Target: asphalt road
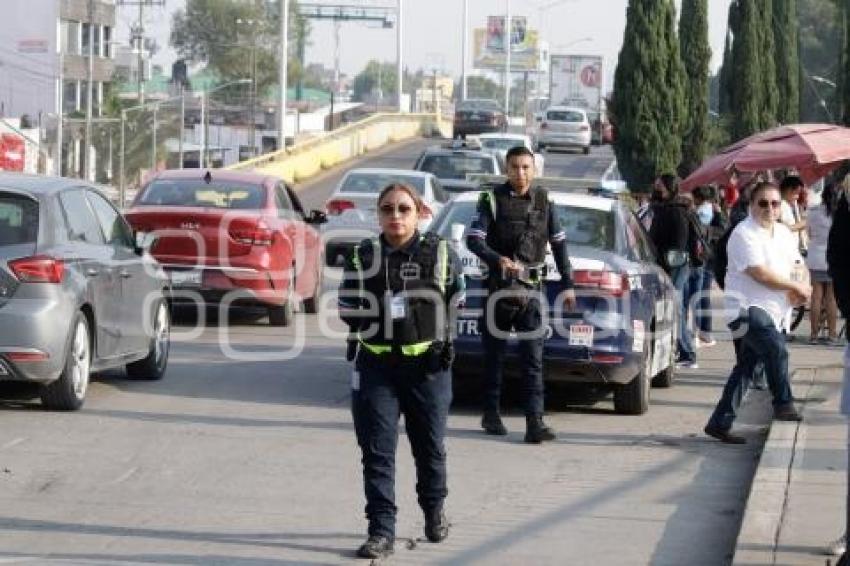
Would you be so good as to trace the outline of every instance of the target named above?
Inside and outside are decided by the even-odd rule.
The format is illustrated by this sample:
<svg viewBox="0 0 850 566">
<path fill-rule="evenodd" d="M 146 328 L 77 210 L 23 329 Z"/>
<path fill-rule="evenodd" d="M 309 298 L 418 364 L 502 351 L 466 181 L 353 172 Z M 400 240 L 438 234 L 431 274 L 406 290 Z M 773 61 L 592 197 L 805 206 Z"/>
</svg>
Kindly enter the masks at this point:
<svg viewBox="0 0 850 566">
<path fill-rule="evenodd" d="M 222 321 L 213 316 L 197 328 L 191 312 L 179 311 L 168 372 L 161 382 L 132 381 L 119 371 L 96 377 L 83 410 L 75 413 L 45 413 L 29 389 L 2 387 L 0 396 L 0 563 L 65 564 L 220 564 L 254 566 L 286 564 L 351 564 L 365 533 L 360 463 L 349 411 L 349 369 L 340 340 L 329 333 L 341 330 L 331 307 L 321 315 L 298 315 L 293 328 L 269 329 L 261 312 L 241 311 Z M 422 522 L 414 493 L 415 475 L 405 434 L 399 438 L 397 485 L 400 536 L 413 542 L 400 541 L 390 564 L 725 564 L 732 550 L 761 441 L 760 425 L 767 407 L 754 403 L 741 418 L 752 441 L 746 447 L 726 447 L 699 434 L 727 373 L 732 348 L 727 344 L 700 353 L 702 369 L 681 374 L 672 390 L 653 390 L 651 410 L 641 418 L 614 415 L 610 397 L 577 390 L 550 395 L 548 422 L 559 431 L 558 441 L 538 447 L 522 443 L 524 420 L 514 398 L 507 408 L 508 438 L 487 437 L 479 431 L 477 406 L 467 400 L 453 406 L 447 438 L 450 480 L 447 510 L 453 526 L 449 540 L 437 546 L 422 541 Z M 368 158 L 358 165 L 410 164 L 424 142 L 413 142 L 395 151 Z M 338 171 L 299 189 L 306 203 L 321 204 L 338 177 Z M 602 153 L 589 156 L 556 155 L 546 167 L 592 169 Z"/>
</svg>

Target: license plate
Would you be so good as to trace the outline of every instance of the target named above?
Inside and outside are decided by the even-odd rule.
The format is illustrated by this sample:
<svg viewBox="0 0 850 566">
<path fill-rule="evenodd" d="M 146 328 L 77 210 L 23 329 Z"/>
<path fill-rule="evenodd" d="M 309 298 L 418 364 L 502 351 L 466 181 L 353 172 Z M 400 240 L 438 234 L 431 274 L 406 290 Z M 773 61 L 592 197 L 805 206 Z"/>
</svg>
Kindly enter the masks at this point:
<svg viewBox="0 0 850 566">
<path fill-rule="evenodd" d="M 592 325 L 570 325 L 569 330 L 569 346 L 580 346 L 591 347 L 593 344 L 593 339 L 594 329 Z"/>
<path fill-rule="evenodd" d="M 170 277 L 171 281 L 174 286 L 200 286 L 202 279 L 202 272 L 198 270 L 192 270 L 190 271 L 170 271 Z"/>
</svg>

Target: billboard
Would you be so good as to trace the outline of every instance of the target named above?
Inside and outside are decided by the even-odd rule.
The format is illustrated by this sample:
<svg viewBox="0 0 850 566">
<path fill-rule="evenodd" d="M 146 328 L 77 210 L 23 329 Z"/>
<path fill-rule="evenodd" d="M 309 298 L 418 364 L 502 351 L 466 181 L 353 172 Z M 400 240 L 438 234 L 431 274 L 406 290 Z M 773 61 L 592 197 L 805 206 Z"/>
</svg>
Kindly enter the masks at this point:
<svg viewBox="0 0 850 566">
<path fill-rule="evenodd" d="M 593 55 L 559 55 L 551 54 L 550 59 L 551 64 L 550 81 L 550 99 L 552 104 L 560 104 L 583 107 L 589 110 L 599 111 L 602 99 L 603 79 L 603 60 L 601 56 Z"/>
<path fill-rule="evenodd" d="M 487 27 L 474 29 L 473 66 L 478 69 L 497 70 L 503 70 L 506 64 L 505 39 L 505 16 L 489 16 L 487 22 Z M 525 17 L 520 16 L 511 18 L 511 31 L 510 35 L 511 55 L 511 72 L 539 71 L 539 60 L 538 31 L 527 28 L 527 21 Z"/>
</svg>

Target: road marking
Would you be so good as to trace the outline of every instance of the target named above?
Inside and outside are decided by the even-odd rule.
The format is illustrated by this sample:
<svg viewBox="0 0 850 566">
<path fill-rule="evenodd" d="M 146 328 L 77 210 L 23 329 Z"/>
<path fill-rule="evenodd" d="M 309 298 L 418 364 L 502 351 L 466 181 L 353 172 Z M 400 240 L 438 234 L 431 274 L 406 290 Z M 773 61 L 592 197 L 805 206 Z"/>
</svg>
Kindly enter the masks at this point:
<svg viewBox="0 0 850 566">
<path fill-rule="evenodd" d="M 139 467 L 137 466 L 132 468 L 111 482 L 112 485 L 121 483 L 125 481 L 129 478 L 136 472 L 138 471 Z"/>
<path fill-rule="evenodd" d="M 26 440 L 24 437 L 20 437 L 8 442 L 0 447 L 0 450 L 11 448 L 25 441 Z"/>
</svg>

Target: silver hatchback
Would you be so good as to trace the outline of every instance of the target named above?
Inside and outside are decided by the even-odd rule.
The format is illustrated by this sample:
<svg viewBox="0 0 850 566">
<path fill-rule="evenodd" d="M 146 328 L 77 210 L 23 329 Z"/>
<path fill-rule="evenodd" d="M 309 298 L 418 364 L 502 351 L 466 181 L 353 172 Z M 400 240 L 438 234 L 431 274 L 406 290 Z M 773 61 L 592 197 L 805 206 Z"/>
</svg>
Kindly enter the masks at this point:
<svg viewBox="0 0 850 566">
<path fill-rule="evenodd" d="M 166 370 L 170 341 L 170 316 L 163 292 L 167 282 L 157 263 L 136 244 L 128 224 L 112 204 L 93 187 L 79 180 L 0 173 L 0 379 L 41 383 L 41 400 L 48 409 L 75 410 L 83 405 L 91 372 L 124 366 L 131 378 L 160 379 Z"/>
</svg>

